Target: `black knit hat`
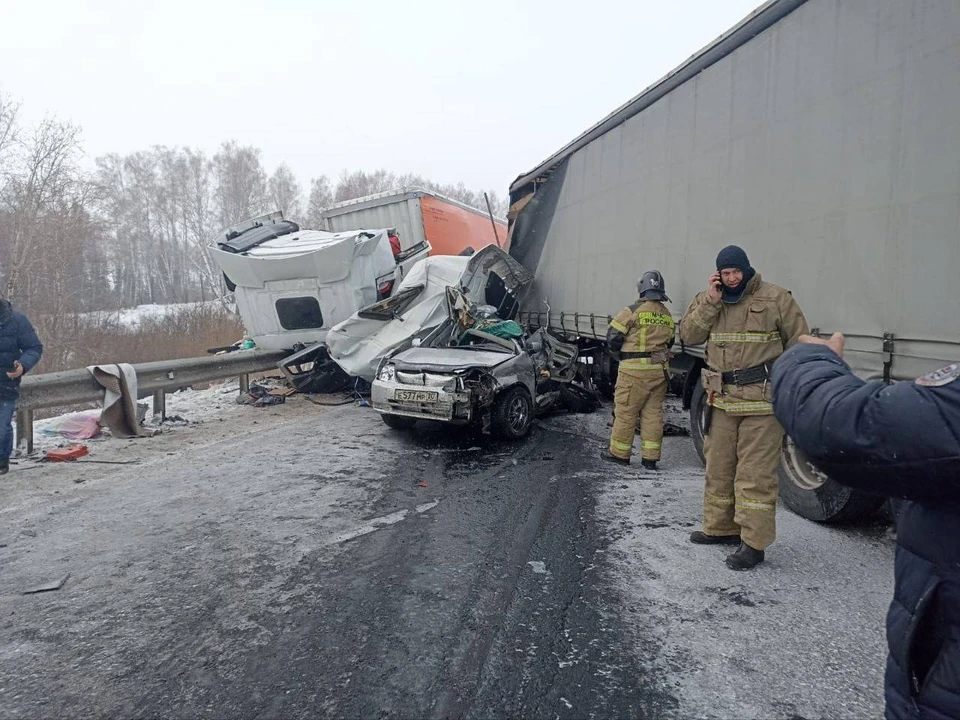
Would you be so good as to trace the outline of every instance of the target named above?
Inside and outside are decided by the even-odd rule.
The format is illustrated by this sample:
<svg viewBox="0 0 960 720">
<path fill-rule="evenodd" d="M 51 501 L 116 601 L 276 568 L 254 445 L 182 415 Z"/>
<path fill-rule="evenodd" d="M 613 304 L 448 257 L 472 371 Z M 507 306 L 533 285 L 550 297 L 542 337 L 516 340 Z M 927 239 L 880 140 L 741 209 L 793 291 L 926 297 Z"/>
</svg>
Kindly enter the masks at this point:
<svg viewBox="0 0 960 720">
<path fill-rule="evenodd" d="M 731 245 L 722 249 L 719 253 L 716 259 L 716 267 L 718 271 L 725 269 L 736 268 L 747 274 L 751 267 L 749 260 L 744 250 L 738 246 Z"/>
</svg>

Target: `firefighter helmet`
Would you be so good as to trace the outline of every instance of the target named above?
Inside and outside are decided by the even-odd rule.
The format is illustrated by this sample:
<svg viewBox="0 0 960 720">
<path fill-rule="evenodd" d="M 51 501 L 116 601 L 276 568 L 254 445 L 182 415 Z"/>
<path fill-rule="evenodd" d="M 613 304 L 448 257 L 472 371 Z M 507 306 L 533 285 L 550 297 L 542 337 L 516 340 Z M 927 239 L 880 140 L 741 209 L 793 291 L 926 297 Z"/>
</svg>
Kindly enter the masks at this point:
<svg viewBox="0 0 960 720">
<path fill-rule="evenodd" d="M 670 302 L 669 298 L 665 293 L 665 285 L 663 277 L 659 271 L 653 270 L 645 273 L 638 281 L 637 285 L 639 298 L 645 299 L 665 301 Z"/>
</svg>

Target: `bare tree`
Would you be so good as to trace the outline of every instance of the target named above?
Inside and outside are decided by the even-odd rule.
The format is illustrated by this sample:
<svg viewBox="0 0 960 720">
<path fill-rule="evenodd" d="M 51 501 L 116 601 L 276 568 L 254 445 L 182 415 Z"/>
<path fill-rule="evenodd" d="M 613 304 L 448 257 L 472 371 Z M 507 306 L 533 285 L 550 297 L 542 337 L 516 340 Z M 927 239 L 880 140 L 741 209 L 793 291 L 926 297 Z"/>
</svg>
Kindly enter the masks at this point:
<svg viewBox="0 0 960 720">
<path fill-rule="evenodd" d="M 2 189 L 4 178 L 7 174 L 5 166 L 6 160 L 9 156 L 11 147 L 18 142 L 18 123 L 19 105 L 0 94 L 0 187 Z"/>
<path fill-rule="evenodd" d="M 397 177 L 383 168 L 369 173 L 362 170 L 350 172 L 344 171 L 339 178 L 334 195 L 336 203 L 390 190 L 396 187 Z"/>
<path fill-rule="evenodd" d="M 267 178 L 261 162 L 261 151 L 251 146 L 239 146 L 234 140 L 222 144 L 220 149 L 213 159 L 213 168 L 215 180 L 215 198 L 221 227 L 226 227 L 259 214 L 264 210 Z"/>
<path fill-rule="evenodd" d="M 285 164 L 281 163 L 270 177 L 268 183 L 268 195 L 272 210 L 280 210 L 287 219 L 301 220 L 302 206 L 302 188 L 290 168 Z"/>
<path fill-rule="evenodd" d="M 310 191 L 305 221 L 308 227 L 312 229 L 319 229 L 322 225 L 322 212 L 333 204 L 333 192 L 329 180 L 324 174 L 319 177 L 311 179 Z"/>
<path fill-rule="evenodd" d="M 25 142 L 22 154 L 13 164 L 13 171 L 4 186 L 4 203 L 10 210 L 12 222 L 9 231 L 5 273 L 6 294 L 29 296 L 31 287 L 44 281 L 33 271 L 40 262 L 45 251 L 56 251 L 56 246 L 50 246 L 49 239 L 41 230 L 41 219 L 70 207 L 78 181 L 76 158 L 79 152 L 79 127 L 47 117 L 35 130 L 30 138 Z"/>
</svg>

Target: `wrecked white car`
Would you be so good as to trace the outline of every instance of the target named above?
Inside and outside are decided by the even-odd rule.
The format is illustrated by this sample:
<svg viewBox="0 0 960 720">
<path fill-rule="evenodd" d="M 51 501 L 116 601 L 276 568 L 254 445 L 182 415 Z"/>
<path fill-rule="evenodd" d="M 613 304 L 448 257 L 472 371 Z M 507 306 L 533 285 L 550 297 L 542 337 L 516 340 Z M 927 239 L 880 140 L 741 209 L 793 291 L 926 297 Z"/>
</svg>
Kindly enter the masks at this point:
<svg viewBox="0 0 960 720">
<path fill-rule="evenodd" d="M 564 343 L 540 331 L 530 338 L 513 319 L 521 295 L 532 279 L 529 272 L 497 247 L 490 246 L 469 258 L 431 258 L 420 263 L 403 282 L 393 298 L 371 305 L 331 331 L 328 340 L 331 356 L 350 374 L 368 377 L 372 383 L 371 402 L 388 426 L 402 430 L 422 419 L 466 425 L 473 423 L 506 439 L 523 438 L 529 431 L 536 413 L 557 404 L 564 392 L 559 387 L 583 378 L 577 368 L 578 346 Z M 585 404 L 591 402 L 591 391 L 586 390 Z"/>
<path fill-rule="evenodd" d="M 450 318 L 446 296 L 447 287 L 458 288 L 469 303 L 492 306 L 497 317 L 511 318 L 516 315 L 522 293 L 532 280 L 532 274 L 506 253 L 495 246 L 488 246 L 471 256 L 437 256 L 424 259 L 414 266 L 389 298 L 364 307 L 342 322 L 330 329 L 326 341 L 330 355 L 348 375 L 372 382 L 383 358 L 387 353 L 422 340 L 437 327 Z"/>
</svg>

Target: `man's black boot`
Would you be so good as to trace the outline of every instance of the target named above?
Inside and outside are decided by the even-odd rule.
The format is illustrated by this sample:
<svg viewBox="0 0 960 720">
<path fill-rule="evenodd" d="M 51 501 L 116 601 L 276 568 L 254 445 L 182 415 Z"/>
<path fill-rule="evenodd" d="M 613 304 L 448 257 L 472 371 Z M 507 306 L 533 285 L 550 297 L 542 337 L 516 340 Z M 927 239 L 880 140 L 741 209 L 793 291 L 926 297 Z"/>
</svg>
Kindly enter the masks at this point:
<svg viewBox="0 0 960 720">
<path fill-rule="evenodd" d="M 695 544 L 710 545 L 720 544 L 733 545 L 740 544 L 741 540 L 739 535 L 708 535 L 701 531 L 694 531 L 690 536 L 690 541 Z"/>
<path fill-rule="evenodd" d="M 642 459 L 641 462 L 642 467 L 650 470 L 657 471 L 657 465 L 658 461 L 654 460 Z"/>
<path fill-rule="evenodd" d="M 4 475 L 8 473 L 9 469 L 9 460 L 2 460 L 0 463 L 0 475 Z"/>
<path fill-rule="evenodd" d="M 726 564 L 730 569 L 739 571 L 751 569 L 755 567 L 764 561 L 765 554 L 763 550 L 757 550 L 753 548 L 745 543 L 741 543 L 737 551 L 726 558 Z"/>
<path fill-rule="evenodd" d="M 600 458 L 606 461 L 622 465 L 630 465 L 630 460 L 626 459 L 620 458 L 614 455 L 607 450 L 605 450 L 600 453 Z"/>
</svg>

